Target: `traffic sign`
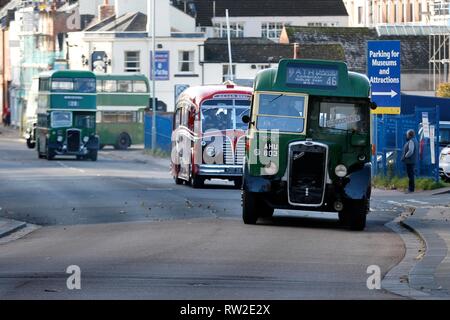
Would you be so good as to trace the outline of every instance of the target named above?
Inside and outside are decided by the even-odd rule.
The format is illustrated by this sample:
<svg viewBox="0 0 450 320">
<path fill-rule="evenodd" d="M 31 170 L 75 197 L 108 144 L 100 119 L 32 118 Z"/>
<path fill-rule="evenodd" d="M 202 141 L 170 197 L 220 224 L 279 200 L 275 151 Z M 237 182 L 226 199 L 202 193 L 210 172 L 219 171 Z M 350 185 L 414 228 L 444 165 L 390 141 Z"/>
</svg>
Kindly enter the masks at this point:
<svg viewBox="0 0 450 320">
<path fill-rule="evenodd" d="M 367 67 L 368 77 L 372 87 L 372 100 L 379 106 L 373 113 L 384 114 L 400 114 L 401 100 L 401 60 L 400 56 L 401 50 L 400 41 L 368 41 L 367 48 Z"/>
</svg>

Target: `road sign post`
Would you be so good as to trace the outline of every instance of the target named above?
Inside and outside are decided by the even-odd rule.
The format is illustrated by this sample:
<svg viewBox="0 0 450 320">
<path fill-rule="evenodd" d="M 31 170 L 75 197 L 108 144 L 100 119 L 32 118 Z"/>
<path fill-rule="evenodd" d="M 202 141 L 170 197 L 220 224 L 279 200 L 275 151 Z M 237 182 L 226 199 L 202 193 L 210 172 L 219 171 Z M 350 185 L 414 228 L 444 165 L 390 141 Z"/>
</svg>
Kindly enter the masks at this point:
<svg viewBox="0 0 450 320">
<path fill-rule="evenodd" d="M 383 114 L 400 114 L 401 102 L 401 63 L 400 54 L 401 52 L 400 41 L 368 41 L 367 48 L 367 72 L 372 88 L 372 99 L 379 107 L 372 113 Z"/>
</svg>

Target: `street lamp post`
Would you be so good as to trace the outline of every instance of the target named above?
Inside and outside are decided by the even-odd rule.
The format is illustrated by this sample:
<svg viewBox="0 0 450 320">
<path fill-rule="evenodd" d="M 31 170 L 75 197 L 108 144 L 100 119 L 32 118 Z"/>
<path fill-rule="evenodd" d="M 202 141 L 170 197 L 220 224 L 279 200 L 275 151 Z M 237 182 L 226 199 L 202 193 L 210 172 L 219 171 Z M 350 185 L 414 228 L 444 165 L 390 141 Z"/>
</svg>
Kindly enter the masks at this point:
<svg viewBox="0 0 450 320">
<path fill-rule="evenodd" d="M 156 101 L 156 60 L 156 50 L 155 29 L 156 25 L 155 20 L 156 16 L 155 12 L 156 6 L 156 0 L 152 0 L 152 45 L 153 49 L 152 50 L 153 54 L 152 65 L 152 104 L 153 108 L 152 123 L 152 150 L 156 150 L 157 137 L 156 136 L 157 132 L 156 127 L 156 114 L 157 110 Z"/>
<path fill-rule="evenodd" d="M 156 14 L 156 0 L 147 0 L 147 28 L 148 36 L 152 38 L 152 43 L 151 66 L 152 90 L 152 129 L 151 136 L 152 134 L 151 144 L 151 148 L 153 151 L 156 150 L 157 137 L 156 122 L 156 114 L 157 110 L 156 101 L 156 66 L 155 55 L 156 47 L 155 32 L 156 24 L 155 20 Z M 150 25 L 150 16 L 152 22 Z"/>
</svg>

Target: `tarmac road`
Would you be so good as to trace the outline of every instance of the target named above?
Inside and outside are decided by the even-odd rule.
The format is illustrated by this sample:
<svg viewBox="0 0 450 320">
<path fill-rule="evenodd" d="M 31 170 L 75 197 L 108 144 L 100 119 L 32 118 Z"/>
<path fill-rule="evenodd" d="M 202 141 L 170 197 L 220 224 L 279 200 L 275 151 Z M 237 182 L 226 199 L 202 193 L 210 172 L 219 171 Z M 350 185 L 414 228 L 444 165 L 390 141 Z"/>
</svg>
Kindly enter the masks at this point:
<svg viewBox="0 0 450 320">
<path fill-rule="evenodd" d="M 387 299 L 398 297 L 383 290 L 369 290 L 366 285 L 368 265 L 379 265 L 383 275 L 403 258 L 405 249 L 401 238 L 383 225 L 399 213 L 391 210 L 373 208 L 368 218 L 368 226 L 365 232 L 352 232 L 338 225 L 336 214 L 277 211 L 273 220 L 265 220 L 254 226 L 243 225 L 240 215 L 240 191 L 225 183 L 200 189 L 174 185 L 164 161 L 152 159 L 147 163 L 130 159 L 120 159 L 101 151 L 98 162 L 57 159 L 53 161 L 39 160 L 35 150 L 30 150 L 17 138 L 0 136 L 0 217 L 16 219 L 43 227 L 19 239 L 0 245 L 0 299 L 83 299 L 87 298 L 164 299 Z M 68 290 L 66 268 L 74 264 L 81 268 L 81 290 Z"/>
</svg>

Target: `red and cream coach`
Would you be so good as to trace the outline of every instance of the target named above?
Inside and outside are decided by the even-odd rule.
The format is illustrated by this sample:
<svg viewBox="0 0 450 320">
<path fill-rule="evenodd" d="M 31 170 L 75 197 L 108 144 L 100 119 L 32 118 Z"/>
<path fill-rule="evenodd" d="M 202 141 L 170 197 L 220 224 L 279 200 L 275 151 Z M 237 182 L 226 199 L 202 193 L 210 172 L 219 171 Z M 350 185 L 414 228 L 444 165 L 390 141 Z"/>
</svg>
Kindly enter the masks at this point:
<svg viewBox="0 0 450 320">
<path fill-rule="evenodd" d="M 236 86 L 232 83 L 226 83 L 222 85 L 213 85 L 192 87 L 185 90 L 178 99 L 173 123 L 172 144 L 172 174 L 177 184 L 190 183 L 194 188 L 202 187 L 207 179 L 224 179 L 233 181 L 236 187 L 240 187 L 242 183 L 242 171 L 245 152 L 245 136 L 248 125 L 242 122 L 242 117 L 249 114 L 250 103 L 252 95 L 252 88 Z"/>
</svg>

